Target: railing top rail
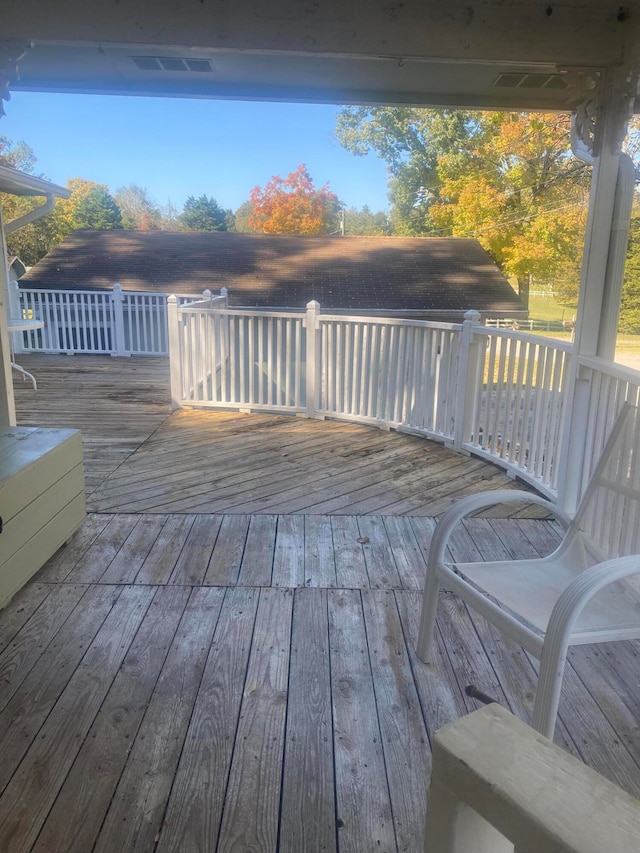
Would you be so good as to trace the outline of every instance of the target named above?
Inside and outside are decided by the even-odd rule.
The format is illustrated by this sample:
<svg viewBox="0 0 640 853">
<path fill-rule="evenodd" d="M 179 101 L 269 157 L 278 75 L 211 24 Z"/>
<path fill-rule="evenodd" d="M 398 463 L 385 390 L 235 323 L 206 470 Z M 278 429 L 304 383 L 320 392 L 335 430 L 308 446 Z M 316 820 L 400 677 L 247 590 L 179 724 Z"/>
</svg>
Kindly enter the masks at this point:
<svg viewBox="0 0 640 853">
<path fill-rule="evenodd" d="M 494 327 L 488 327 L 480 324 L 474 326 L 474 333 L 481 334 L 488 336 L 502 337 L 506 339 L 521 340 L 525 340 L 543 346 L 551 347 L 562 351 L 569 352 L 573 352 L 573 343 L 569 341 L 565 341 L 555 338 L 532 334 L 516 330 L 501 329 Z"/>
<path fill-rule="evenodd" d="M 463 328 L 461 323 L 449 323 L 401 318 L 357 315 L 327 314 L 319 313 L 318 318 L 319 322 L 327 323 L 332 322 L 361 323 L 384 325 L 408 326 L 437 329 L 447 331 L 459 331 Z M 282 318 L 304 318 L 307 311 L 302 309 L 287 311 L 257 308 L 253 309 L 229 308 L 220 308 L 208 301 L 201 301 L 196 304 L 184 304 L 179 306 L 179 311 L 183 313 L 196 313 L 203 310 L 211 310 L 220 315 L 233 316 L 248 316 Z"/>
<path fill-rule="evenodd" d="M 336 322 L 363 323 L 385 325 L 395 325 L 408 326 L 437 329 L 449 331 L 459 331 L 463 328 L 461 323 L 451 323 L 395 317 L 386 317 L 355 315 L 329 314 L 322 313 L 318 315 L 319 322 Z"/>
<path fill-rule="evenodd" d="M 189 304 L 179 305 L 178 309 L 180 313 L 201 313 L 204 311 L 210 311 L 220 315 L 231 316 L 246 316 L 267 317 L 291 319 L 304 319 L 306 315 L 306 311 L 287 312 L 255 309 L 228 309 L 218 307 L 210 300 L 205 301 L 200 301 L 197 305 Z"/>
<path fill-rule="evenodd" d="M 113 292 L 112 288 L 72 289 L 46 288 L 35 288 L 20 284 L 19 294 L 52 294 L 75 295 L 111 295 Z M 139 291 L 123 290 L 122 294 L 124 298 L 135 296 L 167 298 L 171 294 L 167 292 L 145 291 Z M 190 299 L 203 301 L 202 294 L 195 294 L 179 294 L 179 299 Z M 224 298 L 216 294 L 213 296 L 212 301 L 220 300 Z"/>
<path fill-rule="evenodd" d="M 578 364 L 583 367 L 593 369 L 619 380 L 636 384 L 640 384 L 640 371 L 634 368 L 609 361 L 605 359 L 593 356 L 580 356 L 578 359 Z"/>
</svg>

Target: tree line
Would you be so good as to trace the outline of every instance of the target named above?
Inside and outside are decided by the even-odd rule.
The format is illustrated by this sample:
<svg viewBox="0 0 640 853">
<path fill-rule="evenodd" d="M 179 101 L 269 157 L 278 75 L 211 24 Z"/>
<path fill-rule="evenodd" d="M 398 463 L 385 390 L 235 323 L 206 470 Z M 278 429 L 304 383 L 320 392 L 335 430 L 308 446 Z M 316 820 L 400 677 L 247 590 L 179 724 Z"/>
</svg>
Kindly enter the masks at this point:
<svg viewBox="0 0 640 853">
<path fill-rule="evenodd" d="M 474 237 L 483 245 L 506 276 L 513 280 L 526 303 L 531 282 L 549 284 L 561 305 L 576 305 L 592 169 L 571 154 L 569 115 L 554 113 L 485 112 L 403 107 L 349 107 L 339 110 L 335 135 L 339 143 L 356 157 L 372 154 L 384 160 L 388 171 L 389 212 L 347 208 L 326 183 L 317 189 L 304 163 L 285 177 L 275 176 L 263 187 L 254 187 L 247 201 L 235 211 L 221 207 L 212 195 L 190 196 L 179 213 L 171 203 L 163 207 L 154 202 L 146 189 L 133 184 L 110 193 L 106 186 L 76 178 L 68 182 L 72 198 L 58 201 L 51 215 L 9 236 L 9 249 L 31 265 L 76 227 L 224 231 L 293 234 L 327 234 Z M 622 329 L 640 332 L 640 203 L 635 203 L 622 307 Z M 0 161 L 32 173 L 36 159 L 29 146 L 0 137 Z M 633 122 L 629 145 L 634 156 L 640 147 L 638 124 Z M 4 204 L 21 212 L 35 202 L 16 198 Z"/>
<path fill-rule="evenodd" d="M 301 164 L 296 170 L 285 177 L 274 176 L 264 188 L 254 187 L 248 200 L 235 211 L 221 206 L 214 197 L 206 194 L 188 197 L 180 212 L 170 201 L 162 207 L 153 199 L 146 188 L 133 184 L 121 187 L 112 194 L 106 185 L 80 178 L 71 178 L 66 182 L 71 194 L 70 199 L 58 199 L 51 214 L 7 236 L 8 253 L 19 256 L 26 265 L 33 265 L 77 228 L 102 229 L 221 231 L 285 234 L 320 234 L 341 233 L 342 221 L 349 221 L 349 234 L 390 234 L 390 225 L 385 212 L 373 213 L 367 208 L 346 210 L 326 183 L 317 190 L 305 166 Z M 14 143 L 5 137 L 0 137 L 0 163 L 30 174 L 35 172 L 36 156 L 25 142 Z M 2 201 L 5 220 L 10 221 L 38 206 L 42 201 L 28 197 L 2 195 Z"/>
</svg>

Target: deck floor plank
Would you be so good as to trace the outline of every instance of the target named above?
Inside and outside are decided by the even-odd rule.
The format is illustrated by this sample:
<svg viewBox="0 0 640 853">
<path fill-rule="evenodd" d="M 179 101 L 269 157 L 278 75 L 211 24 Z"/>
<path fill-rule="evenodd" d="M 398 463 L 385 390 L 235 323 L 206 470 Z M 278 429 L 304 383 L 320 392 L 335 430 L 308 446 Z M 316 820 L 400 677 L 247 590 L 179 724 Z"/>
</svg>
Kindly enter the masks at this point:
<svg viewBox="0 0 640 853">
<path fill-rule="evenodd" d="M 39 659 L 43 648 L 47 648 L 87 589 L 86 585 L 69 585 L 55 587 L 44 601 L 0 655 L 0 711 L 4 708 Z"/>
<path fill-rule="evenodd" d="M 224 596 L 224 591 L 217 588 L 197 588 L 192 591 L 131 751 L 118 785 L 105 816 L 94 850 L 110 853 L 115 850 L 138 851 L 153 850 L 156 837 L 160 831 L 165 808 L 180 755 Z"/>
<path fill-rule="evenodd" d="M 223 516 L 219 532 L 203 582 L 210 585 L 233 586 L 237 582 L 241 566 L 250 523 L 250 517 L 242 515 Z"/>
<path fill-rule="evenodd" d="M 339 846 L 347 850 L 357 850 L 366 853 L 397 851 L 390 796 L 375 701 L 375 695 L 364 624 L 364 615 L 359 591 L 331 590 L 329 594 L 329 615 L 332 695 L 334 722 L 334 743 Z"/>
<path fill-rule="evenodd" d="M 336 586 L 336 570 L 331 522 L 330 516 L 304 516 L 304 584 L 307 586 L 329 588 Z"/>
<path fill-rule="evenodd" d="M 127 653 L 116 677 L 47 818 L 34 849 L 43 853 L 83 853 L 92 849 L 135 738 L 145 710 L 152 696 L 156 683 L 189 597 L 189 589 L 182 587 L 158 587 L 153 600 Z"/>
<path fill-rule="evenodd" d="M 279 847 L 280 853 L 299 853 L 303 851 L 330 851 L 336 848 L 335 783 L 333 748 L 327 591 L 320 589 L 300 589 L 295 592 L 291 645 L 290 682 L 286 731 Z"/>
<path fill-rule="evenodd" d="M 401 850 L 420 853 L 430 744 L 437 729 L 479 706 L 463 689 L 471 682 L 525 719 L 530 717 L 537 664 L 450 593 L 442 593 L 431 664 L 425 666 L 415 654 L 421 600 L 420 583 L 435 522 L 430 517 L 164 514 L 90 516 L 87 524 L 0 613 L 0 666 L 14 683 L 0 686 L 11 694 L 0 718 L 0 851 L 157 851 L 164 853 L 194 850 L 326 851 L 336 853 Z M 631 793 L 640 794 L 640 688 L 637 676 L 640 641 L 573 648 L 569 656 L 555 741 Z M 518 518 L 474 518 L 458 526 L 450 547 L 459 560 L 546 553 L 558 539 L 555 522 Z M 135 574 L 135 584 L 122 587 L 105 581 Z"/>
<path fill-rule="evenodd" d="M 291 590 L 274 588 L 261 590 L 246 681 L 224 807 L 218 849 L 235 853 L 248 850 L 266 853 L 276 853 L 278 830 L 287 699 L 293 595 Z"/>
<path fill-rule="evenodd" d="M 178 584 L 200 585 L 205 577 L 221 525 L 221 518 L 207 515 L 197 515 L 188 533 L 170 578 L 171 583 Z"/>
<path fill-rule="evenodd" d="M 2 616 L 0 623 L 0 653 L 5 650 L 26 623 L 32 616 L 55 587 L 52 583 L 44 582 L 41 570 L 37 583 L 31 583 L 21 588 L 1 612 Z"/>
<path fill-rule="evenodd" d="M 135 579 L 135 583 L 150 584 L 163 584 L 168 582 L 175 569 L 178 560 L 195 520 L 195 516 L 189 515 L 172 515 L 167 517 L 152 547 L 140 567 Z"/>
<path fill-rule="evenodd" d="M 303 586 L 305 581 L 305 525 L 306 517 L 297 515 L 281 515 L 278 521 L 274 553 L 272 583 L 275 586 L 294 587 Z"/>
<path fill-rule="evenodd" d="M 148 587 L 125 588 L 51 712 L 44 722 L 34 742 L 4 791 L 0 803 L 0 835 L 11 840 L 5 849 L 12 850 L 28 849 L 33 846 L 67 774 L 116 675 L 131 641 L 137 631 L 153 597 L 153 590 Z"/>
<path fill-rule="evenodd" d="M 120 550 L 126 540 L 139 521 L 140 516 L 124 515 L 111 515 L 107 524 L 95 538 L 90 546 L 70 570 L 65 578 L 65 582 L 96 582 L 100 579 Z M 54 560 L 60 555 L 67 557 L 63 548 L 58 555 L 54 555 Z M 48 563 L 43 570 L 43 574 L 47 574 L 49 567 Z M 74 552 L 70 549 L 69 556 L 74 557 Z"/>
<path fill-rule="evenodd" d="M 377 710 L 390 794 L 395 832 L 399 851 L 419 850 L 418 841 L 423 830 L 422 814 L 427 795 L 427 783 L 431 768 L 431 758 L 428 739 L 416 688 L 412 675 L 404 637 L 393 592 L 385 590 L 364 590 L 363 595 L 364 613 Z"/>
<path fill-rule="evenodd" d="M 232 758 L 259 595 L 257 589 L 237 588 L 226 593 L 193 711 L 159 837 L 158 853 L 181 850 L 208 851 L 216 850 L 230 767 Z"/>
<path fill-rule="evenodd" d="M 43 651 L 37 663 L 12 697 L 0 715 L 0 750 L 2 757 L 0 764 L 0 791 L 4 790 L 22 759 L 37 736 L 41 727 L 81 662 L 103 623 L 117 603 L 120 589 L 96 586 L 88 589 L 81 608 L 77 608 L 72 619 L 67 620 L 52 643 Z M 0 800 L 0 812 L 5 808 Z"/>
</svg>

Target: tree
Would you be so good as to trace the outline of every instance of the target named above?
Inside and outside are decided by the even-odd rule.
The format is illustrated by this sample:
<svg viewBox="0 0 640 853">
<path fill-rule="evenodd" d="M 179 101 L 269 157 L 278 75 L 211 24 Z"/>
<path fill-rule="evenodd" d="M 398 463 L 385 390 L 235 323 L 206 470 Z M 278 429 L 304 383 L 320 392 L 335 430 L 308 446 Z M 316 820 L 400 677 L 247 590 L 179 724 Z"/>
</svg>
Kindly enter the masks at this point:
<svg viewBox="0 0 640 853">
<path fill-rule="evenodd" d="M 587 200 L 588 168 L 570 155 L 569 116 L 557 114 L 483 113 L 464 111 L 351 107 L 341 110 L 336 133 L 341 143 L 356 155 L 374 151 L 384 158 L 390 169 L 390 195 L 394 233 L 476 237 L 491 254 L 506 275 L 517 277 L 521 294 L 526 302 L 530 277 L 572 279 L 577 284 Z"/>
<path fill-rule="evenodd" d="M 253 228 L 250 224 L 250 218 L 253 213 L 253 205 L 251 201 L 247 200 L 236 210 L 234 215 L 235 221 L 235 230 L 240 233 L 248 233 L 255 232 L 260 229 Z"/>
<path fill-rule="evenodd" d="M 50 214 L 22 227 L 7 236 L 7 247 L 9 254 L 16 255 L 28 266 L 35 264 L 55 245 L 62 239 L 54 214 Z M 32 149 L 23 141 L 15 143 L 6 137 L 0 135 L 0 164 L 14 168 L 31 175 L 35 171 L 36 157 Z M 43 202 L 42 197 L 20 196 L 9 194 L 0 195 L 5 222 L 10 222 L 41 206 Z"/>
<path fill-rule="evenodd" d="M 324 234 L 336 231 L 338 226 L 337 215 L 339 204 L 338 198 L 329 188 L 328 182 L 319 189 L 315 188 L 305 165 L 301 164 L 295 171 L 288 174 L 285 179 L 275 175 L 264 188 L 256 187 L 250 192 L 250 201 L 252 209 L 248 216 L 248 223 L 251 228 L 264 233 L 279 234 Z"/>
<path fill-rule="evenodd" d="M 230 212 L 220 207 L 215 199 L 204 194 L 199 197 L 189 196 L 184 205 L 183 211 L 179 218 L 180 225 L 184 230 L 203 231 L 227 231 L 227 216 Z"/>
<path fill-rule="evenodd" d="M 122 221 L 120 209 L 105 185 L 96 185 L 87 192 L 82 194 L 76 201 L 74 212 L 74 224 L 77 228 L 100 229 L 117 229 L 122 228 Z"/>
<path fill-rule="evenodd" d="M 114 198 L 121 212 L 122 226 L 127 229 L 148 231 L 161 229 L 162 225 L 162 214 L 157 204 L 151 198 L 146 188 L 131 183 L 131 185 L 119 188 L 116 192 Z"/>
<path fill-rule="evenodd" d="M 635 214 L 631 220 L 623 285 L 620 312 L 619 332 L 629 334 L 640 334 L 640 215 Z"/>
<path fill-rule="evenodd" d="M 366 204 L 360 209 L 352 207 L 344 210 L 344 218 L 345 234 L 349 235 L 366 236 L 385 236 L 391 234 L 391 224 L 388 216 L 384 211 L 372 212 Z"/>
</svg>

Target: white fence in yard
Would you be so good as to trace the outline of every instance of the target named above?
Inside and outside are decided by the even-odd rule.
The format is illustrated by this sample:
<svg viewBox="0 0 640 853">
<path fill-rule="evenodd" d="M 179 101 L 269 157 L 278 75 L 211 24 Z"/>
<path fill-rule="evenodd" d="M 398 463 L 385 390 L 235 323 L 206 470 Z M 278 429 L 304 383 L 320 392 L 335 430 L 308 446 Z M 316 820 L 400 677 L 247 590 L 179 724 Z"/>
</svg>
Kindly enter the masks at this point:
<svg viewBox="0 0 640 853">
<path fill-rule="evenodd" d="M 36 352 L 76 354 L 108 354 L 118 356 L 142 355 L 159 356 L 168 354 L 167 313 L 167 294 L 123 291 L 119 284 L 115 284 L 111 291 L 86 291 L 14 288 L 10 294 L 10 315 L 21 318 L 43 320 L 43 329 L 14 334 L 14 347 L 16 352 Z M 201 295 L 179 296 L 181 303 L 203 299 Z M 226 295 L 211 297 L 211 303 L 226 305 Z"/>
</svg>

